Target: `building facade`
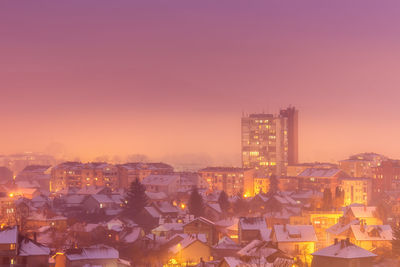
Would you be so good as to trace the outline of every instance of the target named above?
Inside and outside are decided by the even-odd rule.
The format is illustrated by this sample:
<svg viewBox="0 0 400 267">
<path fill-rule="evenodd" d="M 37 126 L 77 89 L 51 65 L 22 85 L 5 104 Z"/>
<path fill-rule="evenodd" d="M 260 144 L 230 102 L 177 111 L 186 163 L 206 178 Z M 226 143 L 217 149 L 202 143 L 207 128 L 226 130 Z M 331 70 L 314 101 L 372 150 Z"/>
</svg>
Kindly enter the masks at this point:
<svg viewBox="0 0 400 267">
<path fill-rule="evenodd" d="M 100 187 L 105 186 L 114 189 L 119 188 L 118 169 L 114 165 L 106 163 L 92 163 L 70 162 L 64 162 L 54 167 L 51 172 L 50 187 L 50 192 L 56 192 L 64 189 L 73 188 L 80 188 L 92 186 L 96 186 Z"/>
<path fill-rule="evenodd" d="M 242 193 L 247 196 L 251 196 L 254 195 L 254 169 L 246 168 L 224 167 L 208 167 L 203 169 L 199 170 L 199 175 L 208 182 L 212 190 L 219 190 L 224 191 L 230 196 L 234 195 L 238 193 Z"/>
<path fill-rule="evenodd" d="M 242 166 L 245 168 L 253 168 L 259 171 L 263 175 L 269 176 L 273 174 L 280 176 L 286 175 L 286 166 L 289 164 L 296 164 L 298 161 L 298 112 L 294 107 L 290 107 L 280 111 L 279 115 L 269 114 L 252 114 L 242 117 L 241 123 L 242 143 L 241 141 L 242 153 Z"/>
</svg>

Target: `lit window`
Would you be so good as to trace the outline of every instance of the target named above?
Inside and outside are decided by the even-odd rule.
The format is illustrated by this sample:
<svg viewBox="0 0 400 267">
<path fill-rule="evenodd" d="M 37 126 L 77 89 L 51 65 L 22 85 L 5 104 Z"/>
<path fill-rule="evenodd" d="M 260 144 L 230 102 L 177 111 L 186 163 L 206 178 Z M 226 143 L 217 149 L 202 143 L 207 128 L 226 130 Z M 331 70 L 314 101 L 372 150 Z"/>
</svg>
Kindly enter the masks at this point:
<svg viewBox="0 0 400 267">
<path fill-rule="evenodd" d="M 11 244 L 10 245 L 10 250 L 15 250 L 16 246 L 16 245 L 17 244 L 13 243 Z"/>
</svg>

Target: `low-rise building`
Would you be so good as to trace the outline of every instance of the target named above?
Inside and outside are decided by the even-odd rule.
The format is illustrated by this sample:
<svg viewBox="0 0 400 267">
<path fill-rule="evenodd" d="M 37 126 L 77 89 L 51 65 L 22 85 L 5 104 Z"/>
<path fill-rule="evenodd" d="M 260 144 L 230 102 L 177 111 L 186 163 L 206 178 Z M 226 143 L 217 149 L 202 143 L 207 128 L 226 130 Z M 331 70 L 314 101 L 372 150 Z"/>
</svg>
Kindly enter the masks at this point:
<svg viewBox="0 0 400 267">
<path fill-rule="evenodd" d="M 312 225 L 288 225 L 276 225 L 273 227 L 272 238 L 273 242 L 277 242 L 278 248 L 292 256 L 296 256 L 304 262 L 310 264 L 312 259 L 311 259 L 310 255 L 314 252 L 316 247 L 316 243 L 318 240 Z"/>
<path fill-rule="evenodd" d="M 328 247 L 323 248 L 313 253 L 312 267 L 335 267 L 339 266 L 344 267 L 351 267 L 355 266 L 372 267 L 373 265 L 373 261 L 377 256 L 369 251 L 350 243 L 349 239 L 339 241 L 336 239 L 334 244 Z"/>
<path fill-rule="evenodd" d="M 173 195 L 177 193 L 179 188 L 180 176 L 178 175 L 149 175 L 143 179 L 142 184 L 146 187 L 146 191 L 158 193 L 156 192 L 163 192 L 169 196 Z"/>
<path fill-rule="evenodd" d="M 248 196 L 254 195 L 254 185 L 253 181 L 255 173 L 254 169 L 245 168 L 227 167 L 209 167 L 199 170 L 200 176 L 204 178 L 209 184 L 212 190 L 219 190 L 224 191 L 230 196 L 242 193 Z"/>
</svg>

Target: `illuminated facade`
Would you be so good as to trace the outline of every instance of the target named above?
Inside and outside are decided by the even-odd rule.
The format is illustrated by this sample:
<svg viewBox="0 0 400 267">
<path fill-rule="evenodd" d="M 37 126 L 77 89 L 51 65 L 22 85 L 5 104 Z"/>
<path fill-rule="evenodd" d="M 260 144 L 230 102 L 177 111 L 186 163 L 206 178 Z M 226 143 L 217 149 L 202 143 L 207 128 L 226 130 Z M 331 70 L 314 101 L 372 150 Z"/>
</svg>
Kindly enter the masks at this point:
<svg viewBox="0 0 400 267">
<path fill-rule="evenodd" d="M 50 189 L 53 192 L 69 188 L 81 188 L 87 186 L 105 186 L 114 189 L 118 188 L 119 184 L 118 177 L 118 172 L 117 168 L 113 165 L 106 163 L 91 163 L 69 162 L 64 162 L 54 167 L 51 172 Z"/>
<path fill-rule="evenodd" d="M 400 190 L 400 160 L 386 160 L 381 162 L 381 164 L 373 169 L 374 174 L 372 183 L 373 193 L 374 196 L 379 196 L 382 192 L 386 191 L 395 190 Z"/>
<path fill-rule="evenodd" d="M 344 193 L 344 205 L 347 206 L 351 204 L 356 203 L 368 205 L 371 200 L 372 192 L 372 184 L 371 179 L 367 178 L 341 178 L 340 181 L 341 187 Z"/>
<path fill-rule="evenodd" d="M 290 107 L 280 111 L 279 115 L 267 114 L 252 114 L 242 117 L 241 123 L 242 143 L 242 164 L 244 168 L 255 168 L 260 174 L 269 176 L 273 174 L 280 176 L 286 175 L 286 166 L 289 164 L 296 164 L 298 161 L 298 111 L 294 108 Z"/>
<path fill-rule="evenodd" d="M 128 163 L 117 165 L 119 178 L 120 182 L 120 187 L 124 188 L 128 188 L 131 183 L 137 179 L 141 181 L 146 177 L 150 175 L 163 175 L 172 174 L 174 171 L 173 167 L 167 164 L 163 163 L 152 163 L 135 162 L 131 163 Z"/>
<path fill-rule="evenodd" d="M 362 154 L 357 154 L 349 157 L 349 159 L 339 161 L 339 167 L 344 171 L 353 177 L 366 177 L 370 178 L 373 177 L 373 168 L 380 166 L 382 161 L 387 160 L 385 156 L 379 154 L 373 153 L 360 153 Z"/>
<path fill-rule="evenodd" d="M 238 193 L 243 193 L 246 197 L 254 195 L 254 185 L 253 181 L 254 177 L 254 169 L 241 168 L 227 167 L 208 167 L 203 169 L 199 170 L 199 175 L 209 183 L 211 189 L 216 190 L 223 190 L 230 196 L 234 195 Z"/>
</svg>

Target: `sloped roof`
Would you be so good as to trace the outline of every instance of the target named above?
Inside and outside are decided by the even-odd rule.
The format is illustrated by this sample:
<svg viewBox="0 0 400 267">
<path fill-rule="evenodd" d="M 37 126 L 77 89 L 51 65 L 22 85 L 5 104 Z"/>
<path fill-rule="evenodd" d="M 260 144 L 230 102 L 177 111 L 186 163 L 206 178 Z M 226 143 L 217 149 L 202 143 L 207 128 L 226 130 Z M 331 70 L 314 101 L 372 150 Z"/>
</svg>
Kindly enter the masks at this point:
<svg viewBox="0 0 400 267">
<path fill-rule="evenodd" d="M 376 211 L 376 207 L 374 206 L 351 206 L 349 209 L 353 214 L 356 218 L 374 218 L 375 216 Z"/>
<path fill-rule="evenodd" d="M 111 247 L 104 245 L 96 245 L 82 249 L 78 252 L 72 252 L 66 253 L 66 256 L 69 260 L 74 261 L 93 259 L 118 259 L 119 257 L 119 252 L 115 249 Z"/>
<path fill-rule="evenodd" d="M 314 242 L 318 241 L 315 232 L 314 227 L 311 225 L 274 225 L 274 230 L 277 241 L 278 242 Z"/>
<path fill-rule="evenodd" d="M 179 175 L 150 175 L 146 177 L 145 177 L 142 182 L 143 185 L 156 185 L 163 186 L 168 185 L 174 182 L 179 180 Z"/>
<path fill-rule="evenodd" d="M 227 236 L 223 236 L 214 247 L 216 249 L 239 249 L 241 248 L 239 244 L 238 244 L 230 238 Z"/>
<path fill-rule="evenodd" d="M 375 241 L 391 241 L 393 238 L 391 225 L 351 225 L 351 230 L 354 235 L 355 239 L 358 241 L 372 240 Z"/>
<path fill-rule="evenodd" d="M 49 248 L 45 246 L 35 242 L 29 239 L 25 238 L 20 242 L 19 251 L 19 256 L 33 256 L 46 255 L 50 255 L 50 250 Z"/>
<path fill-rule="evenodd" d="M 306 169 L 297 176 L 300 177 L 316 177 L 329 178 L 333 177 L 339 173 L 341 172 L 345 173 L 340 169 L 336 168 L 308 168 Z"/>
<path fill-rule="evenodd" d="M 352 221 L 347 224 L 340 223 L 340 222 L 328 228 L 326 231 L 330 233 L 335 235 L 339 235 L 350 229 L 351 224 L 352 225 L 358 224 L 361 222 L 357 219 Z"/>
<path fill-rule="evenodd" d="M 18 231 L 17 226 L 15 226 L 11 228 L 7 228 L 1 231 L 0 232 L 0 244 L 16 244 L 18 239 Z"/>
<path fill-rule="evenodd" d="M 259 230 L 263 228 L 267 228 L 266 222 L 264 218 L 262 217 L 241 217 L 239 220 L 239 224 L 242 230 Z"/>
<path fill-rule="evenodd" d="M 363 258 L 374 257 L 378 256 L 376 255 L 371 252 L 360 247 L 342 240 L 344 242 L 339 242 L 336 244 L 321 249 L 317 251 L 312 254 L 314 256 L 322 256 L 326 257 L 343 258 L 347 259 L 356 258 Z"/>
<path fill-rule="evenodd" d="M 181 250 L 187 247 L 196 242 L 199 242 L 207 246 L 205 237 L 205 235 L 203 239 L 203 235 L 187 235 L 182 241 L 168 249 L 170 250 L 168 251 L 174 254 L 178 253 Z"/>
</svg>

